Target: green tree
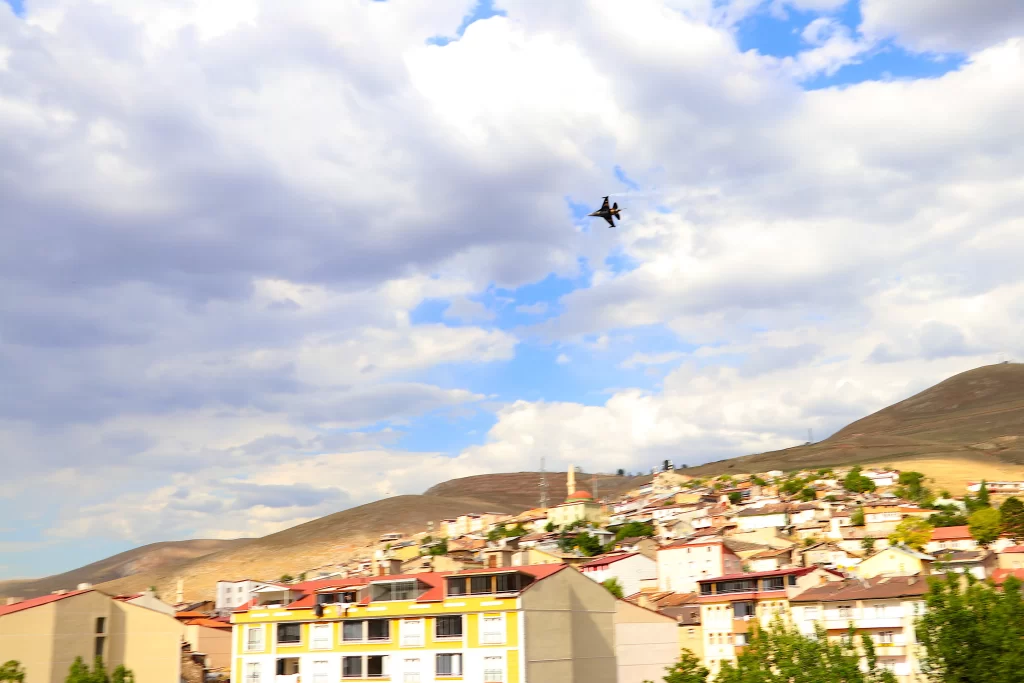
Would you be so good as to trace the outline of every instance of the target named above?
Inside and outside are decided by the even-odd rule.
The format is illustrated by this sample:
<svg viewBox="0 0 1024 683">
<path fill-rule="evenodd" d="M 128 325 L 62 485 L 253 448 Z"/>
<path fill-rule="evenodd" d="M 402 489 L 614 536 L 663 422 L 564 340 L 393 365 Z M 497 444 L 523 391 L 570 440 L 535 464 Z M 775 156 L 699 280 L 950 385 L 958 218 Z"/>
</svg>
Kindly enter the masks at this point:
<svg viewBox="0 0 1024 683">
<path fill-rule="evenodd" d="M 582 532 L 576 536 L 575 545 L 584 556 L 594 556 L 603 553 L 603 546 L 597 537 L 586 532 Z"/>
<path fill-rule="evenodd" d="M 625 475 L 625 470 L 620 468 L 621 469 L 617 469 L 617 473 L 616 473 L 618 477 L 624 477 Z"/>
<path fill-rule="evenodd" d="M 987 547 L 999 537 L 1001 526 L 1001 520 L 999 511 L 994 508 L 988 507 L 986 508 L 981 508 L 972 513 L 968 519 L 968 525 L 971 536 L 983 547 Z"/>
<path fill-rule="evenodd" d="M 286 573 L 279 578 L 279 583 L 288 583 L 292 582 L 295 578 L 291 575 Z"/>
<path fill-rule="evenodd" d="M 1000 513 L 1002 524 L 1002 533 L 1012 538 L 1018 542 L 1024 541 L 1024 503 L 1015 497 L 1010 497 L 1000 506 Z"/>
<path fill-rule="evenodd" d="M 932 578 L 925 599 L 926 609 L 916 626 L 917 639 L 923 647 L 922 668 L 932 683 L 1010 683 L 1024 680 L 1024 607 L 1020 581 L 1012 576 L 1007 577 L 1001 592 L 991 584 L 978 582 L 971 574 L 948 573 L 941 579 Z"/>
<path fill-rule="evenodd" d="M 616 577 L 612 577 L 603 581 L 602 584 L 606 589 L 616 597 L 620 599 L 624 598 L 623 591 L 623 587 Z"/>
<path fill-rule="evenodd" d="M 83 660 L 81 656 L 77 656 L 70 666 L 68 674 L 64 683 L 92 683 L 92 673 Z"/>
<path fill-rule="evenodd" d="M 851 526 L 865 526 L 865 515 L 863 507 L 857 507 L 851 514 Z"/>
<path fill-rule="evenodd" d="M 111 683 L 135 683 L 135 679 L 134 674 L 131 670 L 127 669 L 122 665 L 118 665 L 113 672 L 111 678 Z"/>
<path fill-rule="evenodd" d="M 785 624 L 777 617 L 766 629 L 754 627 L 744 652 L 738 656 L 736 663 L 724 661 L 716 683 L 895 683 L 896 679 L 892 673 L 878 666 L 877 658 L 872 640 L 867 636 L 861 636 L 859 644 L 852 628 L 840 639 L 830 641 L 823 626 L 816 625 L 814 638 L 803 634 L 795 627 Z"/>
<path fill-rule="evenodd" d="M 810 502 L 816 500 L 817 496 L 815 489 L 810 487 L 806 487 L 800 491 L 799 495 L 799 499 L 804 502 Z"/>
<path fill-rule="evenodd" d="M 0 683 L 23 683 L 26 673 L 19 661 L 14 660 L 10 660 L 0 666 Z"/>
<path fill-rule="evenodd" d="M 487 540 L 493 542 L 505 537 L 506 525 L 503 523 L 499 523 L 490 530 L 487 535 Z"/>
<path fill-rule="evenodd" d="M 991 507 L 990 496 L 985 480 L 981 480 L 978 495 L 976 496 L 965 495 L 964 500 L 969 514 L 979 509 Z"/>
<path fill-rule="evenodd" d="M 91 683 L 111 683 L 109 674 L 107 672 L 101 656 L 95 656 L 91 680 Z"/>
<path fill-rule="evenodd" d="M 784 482 L 780 487 L 781 492 L 788 495 L 795 495 L 803 488 L 806 482 L 800 478 L 791 478 Z"/>
<path fill-rule="evenodd" d="M 546 524 L 545 528 L 546 532 L 550 533 L 555 531 L 556 529 L 555 523 L 550 521 Z"/>
<path fill-rule="evenodd" d="M 919 472 L 909 471 L 900 473 L 898 480 L 899 487 L 895 491 L 896 495 L 919 503 L 931 497 L 931 492 L 923 486 L 925 475 Z"/>
<path fill-rule="evenodd" d="M 641 538 L 654 536 L 655 531 L 653 525 L 649 523 L 630 521 L 618 528 L 616 532 L 615 541 L 617 542 L 627 538 Z"/>
<path fill-rule="evenodd" d="M 664 683 L 705 683 L 711 673 L 701 664 L 701 660 L 694 655 L 690 650 L 684 648 L 678 661 L 666 669 L 667 674 L 663 678 Z"/>
<path fill-rule="evenodd" d="M 921 551 L 930 540 L 934 527 L 925 520 L 915 517 L 905 517 L 888 537 L 890 545 L 903 545 Z"/>
<path fill-rule="evenodd" d="M 929 523 L 936 527 L 966 526 L 968 523 L 968 518 L 955 505 L 944 505 L 937 508 L 940 512 L 930 515 L 928 519 Z"/>
<path fill-rule="evenodd" d="M 738 505 L 743 499 L 743 495 L 739 492 L 733 492 L 729 494 L 729 501 L 734 505 Z"/>
<path fill-rule="evenodd" d="M 431 556 L 442 556 L 448 554 L 447 538 L 441 538 L 438 543 L 430 547 L 428 553 Z"/>
<path fill-rule="evenodd" d="M 874 491 L 877 488 L 873 481 L 862 474 L 862 468 L 859 466 L 854 466 L 846 476 L 843 481 L 843 487 L 848 491 L 856 493 L 861 493 Z"/>
<path fill-rule="evenodd" d="M 872 537 L 864 537 L 861 542 L 861 547 L 865 553 L 870 554 L 872 553 L 876 544 L 876 539 Z"/>
<path fill-rule="evenodd" d="M 753 476 L 751 480 L 753 485 L 762 486 L 766 486 L 767 482 L 759 476 Z"/>
</svg>

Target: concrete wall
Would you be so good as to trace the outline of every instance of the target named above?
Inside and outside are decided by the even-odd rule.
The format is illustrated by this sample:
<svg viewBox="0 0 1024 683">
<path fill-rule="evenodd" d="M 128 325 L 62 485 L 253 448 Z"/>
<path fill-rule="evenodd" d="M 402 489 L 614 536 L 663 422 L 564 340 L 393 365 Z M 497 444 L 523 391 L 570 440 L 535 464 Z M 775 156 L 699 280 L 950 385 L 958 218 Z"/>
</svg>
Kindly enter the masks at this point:
<svg viewBox="0 0 1024 683">
<path fill-rule="evenodd" d="M 0 617 L 0 663 L 14 659 L 21 663 L 26 672 L 26 683 L 50 683 L 54 641 L 51 636 L 55 620 L 55 604 L 50 604 Z"/>
<path fill-rule="evenodd" d="M 567 568 L 531 586 L 521 595 L 525 633 L 526 683 L 617 683 L 615 648 L 615 617 L 617 600 L 603 587 L 572 568 Z"/>
<path fill-rule="evenodd" d="M 114 627 L 114 604 L 119 604 L 103 593 L 92 591 L 51 603 L 55 610 L 55 618 L 50 635 L 53 645 L 53 655 L 51 660 L 50 679 L 53 683 L 63 683 L 76 656 L 82 656 L 83 660 L 89 663 L 93 662 L 96 639 L 97 618 L 105 617 L 104 629 L 105 633 L 104 658 L 109 670 L 120 663 L 116 639 L 113 635 Z"/>
<path fill-rule="evenodd" d="M 121 658 L 117 660 L 111 659 L 110 668 L 122 663 L 134 672 L 137 683 L 180 683 L 181 661 L 181 645 L 186 629 L 176 618 L 134 604 L 112 601 L 115 608 L 113 621 L 116 629 L 111 629 L 111 645 L 117 645 L 121 651 Z"/>
<path fill-rule="evenodd" d="M 679 659 L 679 647 L 678 628 L 674 619 L 623 601 L 617 601 L 617 609 L 615 617 L 615 628 L 618 683 L 639 683 L 661 680 L 665 675 L 666 669 Z"/>
<path fill-rule="evenodd" d="M 219 629 L 196 625 L 185 626 L 185 639 L 192 645 L 193 651 L 207 654 L 207 666 L 211 668 L 222 668 L 229 669 L 231 665 L 232 643 L 232 631 L 228 629 Z"/>
</svg>

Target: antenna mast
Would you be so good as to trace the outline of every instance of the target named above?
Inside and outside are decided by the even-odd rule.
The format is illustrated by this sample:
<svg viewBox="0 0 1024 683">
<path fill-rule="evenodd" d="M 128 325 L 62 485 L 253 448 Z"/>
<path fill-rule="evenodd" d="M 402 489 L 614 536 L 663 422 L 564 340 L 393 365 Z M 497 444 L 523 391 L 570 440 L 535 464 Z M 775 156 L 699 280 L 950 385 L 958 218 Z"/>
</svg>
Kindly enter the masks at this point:
<svg viewBox="0 0 1024 683">
<path fill-rule="evenodd" d="M 596 473 L 592 474 L 592 484 L 593 498 L 595 502 L 598 500 L 598 483 Z"/>
</svg>

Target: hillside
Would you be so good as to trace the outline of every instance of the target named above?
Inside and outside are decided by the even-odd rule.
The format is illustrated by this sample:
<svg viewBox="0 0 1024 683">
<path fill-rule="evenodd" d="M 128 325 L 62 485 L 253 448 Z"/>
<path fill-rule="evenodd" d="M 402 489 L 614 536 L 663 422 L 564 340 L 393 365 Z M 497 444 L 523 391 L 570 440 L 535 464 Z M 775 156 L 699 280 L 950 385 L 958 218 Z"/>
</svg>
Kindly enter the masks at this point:
<svg viewBox="0 0 1024 683">
<path fill-rule="evenodd" d="M 15 596 L 27 598 L 43 595 L 62 588 L 73 589 L 80 583 L 103 583 L 134 574 L 166 570 L 198 557 L 219 551 L 243 545 L 251 539 L 225 540 L 198 539 L 183 541 L 154 543 L 124 552 L 64 573 L 33 580 L 0 581 L 0 596 Z"/>
<path fill-rule="evenodd" d="M 426 491 L 425 495 L 456 497 L 469 496 L 526 509 L 536 507 L 540 500 L 542 476 L 546 478 L 549 505 L 563 502 L 567 491 L 566 485 L 568 476 L 566 472 L 516 472 L 473 476 L 450 480 L 439 484 Z M 621 477 L 613 475 L 576 473 L 576 486 L 593 493 L 595 476 L 597 484 L 597 494 L 602 497 L 618 495 L 651 480 L 651 475 L 636 477 Z"/>
<path fill-rule="evenodd" d="M 999 364 L 977 368 L 954 376 L 911 397 L 854 422 L 823 441 L 814 444 L 716 462 L 689 469 L 688 474 L 703 476 L 732 472 L 761 472 L 774 469 L 785 470 L 855 464 L 876 465 L 890 464 L 905 469 L 916 469 L 933 478 L 936 486 L 960 493 L 967 479 L 1024 478 L 1024 364 Z"/>
<path fill-rule="evenodd" d="M 427 522 L 474 512 L 518 513 L 530 506 L 497 503 L 477 498 L 444 497 L 433 495 L 407 495 L 388 498 L 346 510 L 172 567 L 133 575 L 98 586 L 107 592 L 127 592 L 140 590 L 155 585 L 160 595 L 173 599 L 178 578 L 184 579 L 184 598 L 188 600 L 213 598 L 217 580 L 252 578 L 274 578 L 286 573 L 296 574 L 309 569 L 335 563 L 362 553 L 364 546 L 384 533 L 394 531 L 413 533 L 425 530 Z"/>
</svg>

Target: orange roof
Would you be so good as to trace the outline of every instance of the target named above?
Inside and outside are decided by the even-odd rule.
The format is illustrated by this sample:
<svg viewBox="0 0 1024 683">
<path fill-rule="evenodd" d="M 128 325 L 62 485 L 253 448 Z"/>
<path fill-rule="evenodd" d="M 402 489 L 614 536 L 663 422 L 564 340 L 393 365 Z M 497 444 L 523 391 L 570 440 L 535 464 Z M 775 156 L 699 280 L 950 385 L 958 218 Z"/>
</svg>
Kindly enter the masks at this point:
<svg viewBox="0 0 1024 683">
<path fill-rule="evenodd" d="M 940 527 L 933 530 L 931 536 L 931 540 L 935 541 L 968 539 L 972 538 L 967 525 L 962 526 Z"/>
<path fill-rule="evenodd" d="M 53 594 L 30 599 L 11 605 L 0 606 L 0 616 L 4 616 L 13 613 L 25 610 L 82 594 L 92 592 L 92 588 L 87 590 L 71 591 L 63 594 L 53 595 Z"/>
<path fill-rule="evenodd" d="M 594 497 L 588 492 L 581 489 L 576 491 L 567 498 L 567 500 L 590 500 Z"/>
<path fill-rule="evenodd" d="M 1013 576 L 1021 580 L 1024 580 L 1024 569 L 995 569 L 993 572 L 992 578 L 995 584 L 999 585 L 1003 584 L 1008 576 Z"/>
<path fill-rule="evenodd" d="M 232 630 L 233 626 L 231 624 L 220 621 L 207 618 L 200 618 L 186 621 L 184 625 L 193 626 L 201 626 L 211 628 L 226 630 Z"/>
<path fill-rule="evenodd" d="M 187 611 L 180 611 L 176 612 L 174 616 L 179 619 L 192 619 L 207 618 L 207 614 L 201 612 Z"/>
</svg>

